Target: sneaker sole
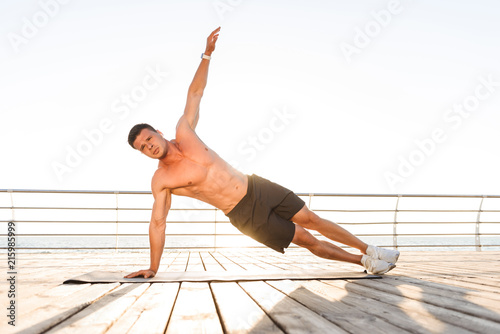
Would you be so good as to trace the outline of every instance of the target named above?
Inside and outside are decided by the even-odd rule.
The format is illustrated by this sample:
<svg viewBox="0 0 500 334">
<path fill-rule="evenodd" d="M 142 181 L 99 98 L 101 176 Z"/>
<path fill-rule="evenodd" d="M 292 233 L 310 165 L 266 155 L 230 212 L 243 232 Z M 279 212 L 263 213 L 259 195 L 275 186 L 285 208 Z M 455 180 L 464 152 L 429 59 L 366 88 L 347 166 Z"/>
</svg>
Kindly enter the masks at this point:
<svg viewBox="0 0 500 334">
<path fill-rule="evenodd" d="M 391 263 L 391 265 L 385 270 L 381 272 L 375 273 L 381 275 L 386 273 L 395 268 L 396 266 L 396 265 Z"/>
</svg>

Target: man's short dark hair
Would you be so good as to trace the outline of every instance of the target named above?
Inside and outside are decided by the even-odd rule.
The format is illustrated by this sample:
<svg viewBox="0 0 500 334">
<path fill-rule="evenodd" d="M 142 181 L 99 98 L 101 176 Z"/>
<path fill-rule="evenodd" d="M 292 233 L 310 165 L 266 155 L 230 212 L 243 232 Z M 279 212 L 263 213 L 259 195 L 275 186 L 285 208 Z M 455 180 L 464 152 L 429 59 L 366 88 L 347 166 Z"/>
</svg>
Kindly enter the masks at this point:
<svg viewBox="0 0 500 334">
<path fill-rule="evenodd" d="M 136 149 L 135 148 L 133 145 L 133 144 L 137 137 L 143 129 L 148 129 L 152 131 L 157 132 L 151 125 L 144 123 L 140 123 L 142 124 L 137 124 L 130 130 L 128 138 L 128 142 L 132 148 Z"/>
</svg>

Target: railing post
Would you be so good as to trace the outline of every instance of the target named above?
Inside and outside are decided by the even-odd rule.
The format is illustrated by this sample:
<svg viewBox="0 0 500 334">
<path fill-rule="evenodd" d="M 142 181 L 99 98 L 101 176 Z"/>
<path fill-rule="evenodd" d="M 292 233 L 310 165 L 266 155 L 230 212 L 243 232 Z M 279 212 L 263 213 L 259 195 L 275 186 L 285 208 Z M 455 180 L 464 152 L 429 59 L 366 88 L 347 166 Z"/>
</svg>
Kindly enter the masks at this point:
<svg viewBox="0 0 500 334">
<path fill-rule="evenodd" d="M 309 197 L 308 209 L 311 210 L 311 204 L 312 198 L 314 195 L 315 194 L 311 193 L 310 192 Z"/>
<path fill-rule="evenodd" d="M 9 189 L 8 192 L 10 196 L 11 204 L 11 210 L 12 222 L 15 223 L 15 211 L 13 197 L 13 190 Z"/>
<path fill-rule="evenodd" d="M 115 238 L 115 252 L 117 252 L 118 246 L 118 231 L 119 213 L 119 202 L 118 198 L 119 192 L 115 191 L 116 205 L 116 221 Z"/>
<path fill-rule="evenodd" d="M 214 211 L 214 253 L 217 249 L 216 243 L 217 237 L 217 208 L 215 208 Z"/>
<path fill-rule="evenodd" d="M 396 249 L 398 249 L 397 232 L 397 218 L 399 201 L 402 196 L 403 195 L 398 195 L 397 201 L 395 209 L 393 227 L 393 247 Z"/>
<path fill-rule="evenodd" d="M 480 205 L 478 210 L 476 222 L 475 227 L 475 239 L 476 251 L 480 251 L 482 250 L 481 247 L 482 247 L 480 237 L 480 218 L 482 210 L 483 200 L 488 196 L 484 195 L 483 195 L 482 199 L 481 197 Z"/>
</svg>

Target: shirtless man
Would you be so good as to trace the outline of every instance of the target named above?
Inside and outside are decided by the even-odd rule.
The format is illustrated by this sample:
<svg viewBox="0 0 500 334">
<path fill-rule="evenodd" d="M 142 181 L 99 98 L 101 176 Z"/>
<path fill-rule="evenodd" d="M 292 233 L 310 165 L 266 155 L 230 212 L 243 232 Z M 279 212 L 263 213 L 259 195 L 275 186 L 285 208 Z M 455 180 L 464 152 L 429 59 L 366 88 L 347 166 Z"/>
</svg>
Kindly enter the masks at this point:
<svg viewBox="0 0 500 334">
<path fill-rule="evenodd" d="M 211 33 L 207 40 L 205 52 L 188 91 L 186 107 L 176 127 L 176 135 L 174 140 L 166 140 L 161 132 L 146 124 L 138 124 L 131 129 L 128 140 L 131 146 L 151 158 L 159 160 L 158 168 L 152 179 L 152 190 L 154 201 L 149 229 L 150 251 L 150 265 L 148 269 L 137 271 L 124 277 L 128 278 L 140 276 L 147 278 L 155 276 L 159 267 L 165 241 L 166 219 L 171 203 L 171 194 L 191 197 L 208 203 L 221 210 L 240 231 L 271 248 L 282 253 L 292 243 L 306 248 L 314 254 L 323 258 L 359 264 L 373 274 L 383 274 L 394 268 L 400 252 L 368 245 L 335 223 L 321 218 L 307 208 L 304 202 L 290 190 L 255 175 L 247 176 L 232 167 L 207 146 L 197 135 L 195 131 L 199 116 L 200 102 L 207 82 L 209 63 L 220 31 L 220 27 Z M 330 239 L 360 250 L 364 254 L 356 255 L 348 252 L 327 241 L 320 241 L 305 229 L 315 230 Z"/>
</svg>

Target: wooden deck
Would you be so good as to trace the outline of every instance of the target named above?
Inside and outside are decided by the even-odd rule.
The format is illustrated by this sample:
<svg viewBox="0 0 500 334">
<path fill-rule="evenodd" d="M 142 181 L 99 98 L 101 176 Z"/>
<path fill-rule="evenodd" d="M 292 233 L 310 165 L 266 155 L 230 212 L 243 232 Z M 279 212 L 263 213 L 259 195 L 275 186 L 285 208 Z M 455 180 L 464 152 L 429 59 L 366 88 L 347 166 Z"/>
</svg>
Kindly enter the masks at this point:
<svg viewBox="0 0 500 334">
<path fill-rule="evenodd" d="M 460 333 L 500 333 L 500 252 L 472 252 L 403 252 L 396 268 L 382 279 L 356 280 L 263 281 L 232 283 L 167 283 L 62 285 L 63 280 L 95 270 L 122 271 L 126 273 L 145 267 L 149 264 L 148 253 L 90 253 L 18 254 L 17 308 L 15 329 L 7 324 L 6 311 L 8 286 L 3 278 L 0 287 L 2 311 L 0 333 L 183 333 Z M 270 269 L 291 269 L 326 268 L 336 270 L 362 271 L 362 267 L 319 259 L 302 250 L 288 250 L 286 256 L 266 249 L 210 252 L 174 252 L 164 254 L 161 271 L 204 271 Z M 7 270 L 4 265 L 2 269 L 6 277 Z"/>
</svg>

